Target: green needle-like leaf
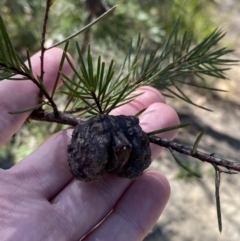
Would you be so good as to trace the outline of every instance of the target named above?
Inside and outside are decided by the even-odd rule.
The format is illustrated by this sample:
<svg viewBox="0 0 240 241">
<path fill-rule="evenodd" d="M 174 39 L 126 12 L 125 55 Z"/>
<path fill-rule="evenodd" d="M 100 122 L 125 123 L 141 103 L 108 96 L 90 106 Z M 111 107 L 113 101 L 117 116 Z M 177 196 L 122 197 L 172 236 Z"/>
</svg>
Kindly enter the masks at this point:
<svg viewBox="0 0 240 241">
<path fill-rule="evenodd" d="M 42 103 L 40 104 L 35 106 L 25 109 L 13 111 L 10 111 L 7 113 L 12 114 L 19 114 L 28 112 L 32 112 L 32 111 L 37 109 L 41 107 L 47 103 Z"/>
<path fill-rule="evenodd" d="M 108 15 L 118 6 L 113 6 L 112 8 L 107 11 L 99 17 L 97 18 L 89 24 L 84 27 L 80 30 L 70 36 L 59 42 L 55 44 L 48 48 L 49 49 L 59 46 L 59 45 L 64 43 L 72 39 L 78 35 L 85 31 L 95 24 Z"/>
<path fill-rule="evenodd" d="M 218 224 L 219 230 L 221 233 L 222 229 L 222 224 L 221 211 L 220 194 L 220 186 L 221 178 L 220 173 L 215 167 L 215 190 L 216 206 L 217 212 Z"/>
<path fill-rule="evenodd" d="M 211 111 L 210 109 L 197 105 L 184 93 L 183 84 L 191 86 L 198 87 L 198 85 L 190 82 L 186 83 L 179 77 L 184 74 L 194 74 L 203 79 L 202 75 L 206 75 L 221 78 L 225 78 L 224 72 L 228 69 L 221 66 L 236 62 L 229 60 L 225 60 L 220 57 L 232 51 L 223 48 L 217 49 L 216 45 L 224 35 L 221 31 L 217 29 L 203 40 L 203 41 L 191 49 L 191 34 L 185 33 L 182 38 L 178 36 L 179 19 L 175 25 L 162 50 L 159 45 L 153 51 L 147 50 L 142 53 L 143 40 L 139 34 L 135 48 L 132 40 L 128 52 L 117 76 L 115 78 L 114 63 L 112 59 L 107 69 L 105 62 L 104 64 L 99 56 L 95 66 L 94 61 L 92 57 L 90 47 L 89 47 L 86 61 L 83 57 L 79 46 L 76 42 L 76 47 L 80 62 L 80 73 L 73 65 L 67 56 L 66 57 L 76 76 L 79 80 L 79 87 L 65 75 L 65 80 L 70 83 L 65 84 L 75 98 L 79 95 L 80 99 L 84 98 L 89 101 L 89 107 L 94 102 L 98 107 L 100 112 L 110 113 L 110 111 L 127 102 L 123 100 L 140 86 L 156 84 L 161 86 L 167 90 L 173 95 L 191 104 L 206 110 Z M 203 88 L 211 90 L 219 90 L 211 87 L 200 86 Z"/>
<path fill-rule="evenodd" d="M 202 178 L 200 174 L 195 172 L 196 171 L 191 170 L 187 165 L 186 167 L 183 163 L 182 165 L 182 161 L 179 159 L 171 148 L 167 148 L 171 151 L 170 152 L 172 155 L 177 164 L 180 166 L 186 171 L 192 175 L 198 178 Z"/>
<path fill-rule="evenodd" d="M 194 156 L 196 152 L 198 147 L 199 143 L 206 131 L 205 129 L 201 131 L 197 137 L 194 143 L 192 151 L 192 153 Z"/>
<path fill-rule="evenodd" d="M 29 65 L 28 67 L 24 62 L 17 54 L 14 48 L 8 35 L 7 30 L 4 24 L 2 17 L 0 15 L 0 80 L 2 80 L 6 78 L 8 79 L 17 80 L 24 80 L 29 78 L 27 77 L 32 77 L 33 75 L 31 69 L 31 64 L 29 64 L 29 56 L 27 51 L 28 66 Z M 17 74 L 22 76 L 20 77 L 12 77 Z"/>
<path fill-rule="evenodd" d="M 65 44 L 63 53 L 62 54 L 61 60 L 58 68 L 58 72 L 56 73 L 58 73 L 55 79 L 53 90 L 51 96 L 52 99 L 53 97 L 55 92 L 58 84 L 58 82 L 60 78 L 61 73 L 64 62 L 66 58 L 68 48 L 69 44 L 68 40 Z"/>
<path fill-rule="evenodd" d="M 2 18 L 0 15 L 0 61 L 1 67 L 7 69 L 12 67 L 13 68 L 19 69 L 20 68 L 17 56 L 12 45 L 6 29 Z"/>
<path fill-rule="evenodd" d="M 173 130 L 178 129 L 184 128 L 192 124 L 190 123 L 183 123 L 185 124 L 181 124 L 168 127 L 160 129 L 150 132 L 147 133 L 148 136 L 154 135 L 165 132 Z"/>
</svg>

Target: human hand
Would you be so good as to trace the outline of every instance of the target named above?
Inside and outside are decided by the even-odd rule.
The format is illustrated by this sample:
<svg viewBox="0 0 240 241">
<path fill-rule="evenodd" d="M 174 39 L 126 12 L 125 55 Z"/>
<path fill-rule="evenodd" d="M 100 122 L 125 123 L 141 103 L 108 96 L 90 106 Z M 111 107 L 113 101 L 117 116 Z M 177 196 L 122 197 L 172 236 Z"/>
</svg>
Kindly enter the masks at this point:
<svg viewBox="0 0 240 241">
<path fill-rule="evenodd" d="M 114 174 L 105 174 L 101 180 L 91 183 L 86 183 L 74 180 L 68 168 L 67 159 L 67 146 L 70 141 L 72 129 L 67 129 L 51 136 L 31 154 L 8 170 L 0 170 L 0 236 L 2 241 L 20 240 L 25 241 L 56 240 L 60 241 L 83 240 L 88 241 L 92 240 L 105 241 L 137 241 L 142 240 L 152 227 L 163 210 L 170 195 L 169 183 L 163 175 L 155 171 L 146 171 L 135 181 L 118 177 Z M 0 144 L 6 142 L 21 126 L 29 114 L 10 115 L 7 111 L 25 109 L 37 104 L 38 88 L 30 81 L 0 81 Z M 118 114 L 133 115 L 143 108 L 147 108 L 140 116 L 140 124 L 145 132 L 151 131 L 169 126 L 178 124 L 178 118 L 174 110 L 164 103 L 163 98 L 159 92 L 151 87 L 141 87 L 140 92 L 146 91 L 130 103 L 114 110 L 111 114 Z M 44 82 L 48 92 L 52 89 L 63 50 L 57 49 L 51 49 L 45 53 L 45 71 Z M 39 74 L 40 64 L 39 53 L 32 57 L 31 61 L 34 72 Z M 170 139 L 175 136 L 177 131 L 165 132 L 160 136 Z M 161 148 L 151 145 L 153 159 L 159 154 Z M 62 70 L 66 74 L 71 73 L 70 68 L 66 62 Z"/>
</svg>

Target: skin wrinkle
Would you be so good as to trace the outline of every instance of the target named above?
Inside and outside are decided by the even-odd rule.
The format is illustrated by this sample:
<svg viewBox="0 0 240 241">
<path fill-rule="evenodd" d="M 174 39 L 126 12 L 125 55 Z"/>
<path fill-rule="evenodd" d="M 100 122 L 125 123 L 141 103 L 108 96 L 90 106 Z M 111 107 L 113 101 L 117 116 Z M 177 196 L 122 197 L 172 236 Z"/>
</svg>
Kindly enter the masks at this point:
<svg viewBox="0 0 240 241">
<path fill-rule="evenodd" d="M 11 199 L 7 198 L 7 203 L 10 203 L 10 200 L 14 201 L 14 209 L 11 210 L 11 213 L 8 213 L 7 218 L 9 220 L 15 219 L 15 222 L 13 223 L 8 223 L 12 225 L 8 226 L 9 227 L 13 227 L 17 232 L 17 226 L 20 225 L 18 228 L 23 225 L 24 227 L 25 221 L 25 220 L 29 220 L 29 217 L 30 213 L 28 212 L 28 208 L 29 206 L 35 198 L 33 198 L 29 199 L 30 194 L 26 191 L 24 195 L 22 192 L 24 191 L 20 185 L 19 186 L 19 192 L 21 191 L 21 195 L 17 195 L 16 191 L 13 193 L 11 193 L 12 198 Z M 35 222 L 34 217 L 31 216 L 33 223 Z M 6 230 L 7 234 L 5 235 L 10 235 L 9 231 Z M 26 229 L 29 233 L 30 234 L 29 229 Z M 34 191 L 33 194 L 34 196 Z M 20 200 L 18 199 L 21 198 Z"/>
<path fill-rule="evenodd" d="M 83 196 L 79 196 L 79 198 L 77 194 L 78 192 L 78 186 L 80 185 L 77 185 L 76 181 L 72 180 L 69 185 L 68 189 L 72 189 L 70 194 L 68 195 L 67 196 L 63 194 L 64 192 L 65 190 L 63 189 L 62 191 L 63 193 L 61 193 L 54 198 L 51 202 L 52 206 L 53 206 L 55 211 L 59 213 L 60 216 L 65 216 L 66 214 L 71 216 L 72 213 L 75 213 L 75 210 L 73 208 L 71 209 L 68 208 L 70 207 L 75 207 L 75 203 L 79 203 L 79 213 L 84 216 L 84 213 L 86 213 L 87 207 L 86 209 L 82 208 L 85 206 L 88 207 L 88 200 L 92 200 L 94 197 L 94 193 L 91 193 L 89 196 L 89 193 L 85 193 L 85 195 Z M 62 202 L 62 195 L 64 195 L 65 197 L 65 202 Z M 75 220 L 71 220 L 71 223 L 77 223 L 73 221 Z"/>
<path fill-rule="evenodd" d="M 25 175 L 25 177 L 23 178 L 19 178 L 19 181 L 21 181 L 23 185 L 27 187 L 30 191 L 33 187 L 32 185 L 33 181 L 30 179 L 34 178 L 34 182 L 35 190 L 39 195 L 41 198 L 42 194 L 41 191 L 37 190 L 39 189 L 41 190 L 46 189 L 46 184 L 44 184 L 44 180 L 41 177 L 41 175 L 37 169 L 32 165 L 29 166 L 29 167 L 31 175 Z M 40 189 L 39 187 L 40 185 Z"/>
<path fill-rule="evenodd" d="M 53 216 L 52 212 L 49 212 L 39 220 L 40 225 L 41 223 L 41 227 L 37 232 L 33 232 L 32 237 L 30 237 L 30 240 L 44 241 L 49 240 L 45 238 L 51 237 L 54 229 L 56 230 L 55 226 L 51 220 L 50 225 L 45 226 L 47 225 L 45 224 L 49 224 L 49 223 L 48 219 L 52 220 L 52 217 L 55 217 L 55 215 Z M 56 221 L 57 225 L 59 224 Z M 44 232 L 41 231 L 45 230 L 44 231 Z M 66 240 L 68 239 L 63 239 Z"/>
<path fill-rule="evenodd" d="M 3 207 L 0 209 L 5 211 L 3 212 L 6 219 L 14 212 L 12 211 L 16 210 L 17 206 L 23 202 L 24 201 L 17 199 L 19 200 L 15 200 L 15 199 L 11 197 L 15 195 L 14 194 L 18 192 L 19 188 L 21 190 L 20 186 L 17 186 L 6 198 L 2 198 L 1 201 L 1 206 Z M 10 202 L 11 207 L 8 206 L 7 206 L 9 202 Z M 8 208 L 6 211 L 6 205 Z"/>
<path fill-rule="evenodd" d="M 115 203 L 125 191 L 127 187 L 130 180 L 126 179 L 127 180 L 122 180 L 114 175 L 110 174 L 106 174 L 98 183 L 83 183 L 76 181 L 72 181 L 72 188 L 77 192 L 71 192 L 75 199 L 77 198 L 79 204 L 78 209 L 80 214 L 81 212 L 82 217 L 87 217 L 92 216 L 96 221 L 92 220 L 92 226 L 87 225 L 83 224 L 81 220 L 79 223 L 78 218 L 72 222 L 78 222 L 81 226 L 82 230 L 81 235 L 80 233 L 79 238 L 85 235 L 84 233 L 88 232 L 108 215 L 110 211 L 115 204 Z M 98 195 L 99 186 L 103 186 L 106 181 L 104 180 L 105 178 L 110 179 L 112 176 L 112 185 L 111 189 L 108 193 L 114 190 L 119 190 L 114 198 L 111 192 L 112 199 L 109 203 L 109 205 L 105 203 L 107 197 L 99 196 Z M 71 199 L 71 204 L 67 201 L 63 201 L 61 196 L 54 201 L 54 203 L 59 203 L 56 205 L 61 205 L 61 203 L 67 203 L 68 206 L 74 206 L 74 201 L 68 194 L 63 192 L 61 195 L 67 200 Z M 78 195 L 78 193 L 81 187 L 82 187 L 81 193 L 85 195 Z M 93 196 L 98 196 L 98 199 L 97 203 Z M 61 213 L 62 211 L 66 212 L 67 205 L 64 210 L 60 209 Z M 120 188 L 120 182 L 123 185 Z M 97 213 L 100 211 L 99 215 Z M 110 200 L 110 197 L 107 199 Z M 89 210 L 88 212 L 85 210 Z M 98 208 L 101 207 L 101 209 Z"/>
<path fill-rule="evenodd" d="M 74 233 L 73 230 L 78 228 L 77 224 L 75 223 L 71 220 L 67 218 L 67 213 L 63 214 L 61 214 L 56 208 L 59 206 L 53 206 L 53 207 L 55 214 L 54 214 L 56 218 L 57 222 L 56 222 L 60 229 L 65 233 L 68 238 L 68 240 L 74 240 L 73 233 Z M 66 222 L 70 224 L 68 225 L 66 225 Z"/>
<path fill-rule="evenodd" d="M 57 133 L 51 136 L 35 150 L 35 154 L 31 154 L 15 165 L 9 171 L 16 175 L 20 175 L 19 169 L 20 167 L 23 173 L 25 169 L 29 169 L 29 173 L 31 173 L 31 168 L 34 168 L 40 172 L 40 178 L 43 179 L 41 182 L 45 183 L 46 188 L 41 190 L 46 190 L 43 192 L 41 192 L 43 196 L 50 200 L 59 192 L 58 187 L 63 187 L 69 183 L 73 178 L 70 172 L 69 173 L 67 162 L 65 161 L 67 157 L 66 148 L 70 140 L 70 136 L 69 136 L 72 131 L 73 130 L 69 129 Z M 59 177 L 60 174 L 66 184 L 60 182 L 56 182 L 53 189 L 51 181 L 53 177 Z M 46 164 L 42 165 L 40 160 L 44 157 L 50 159 Z M 38 155 L 33 162 L 32 160 L 32 155 Z M 33 181 L 29 184 L 35 189 L 35 185 Z M 58 162 L 66 164 L 64 165 L 57 165 Z M 48 170 L 51 169 L 52 171 L 50 176 Z M 54 146 L 49 144 L 47 143 L 54 143 Z M 52 195 L 47 194 L 51 191 Z"/>
<path fill-rule="evenodd" d="M 128 223 L 132 224 L 132 228 L 133 226 L 136 230 L 136 233 L 141 234 L 138 236 L 143 237 L 145 234 L 144 228 L 143 228 L 139 225 L 138 224 L 135 220 L 122 209 L 120 208 L 118 208 L 117 212 L 114 212 L 114 215 L 118 216 L 124 220 L 124 223 Z"/>
<path fill-rule="evenodd" d="M 126 219 L 126 223 L 129 223 L 130 222 L 135 229 L 136 227 L 137 232 L 135 233 L 138 233 L 140 237 L 144 237 L 145 235 L 144 227 L 141 227 L 143 226 L 131 217 L 133 216 L 129 215 L 129 213 L 125 210 L 124 209 L 124 208 L 119 205 L 118 207 L 117 205 L 117 209 L 114 212 L 115 215 L 120 215 L 125 221 Z M 132 185 L 130 185 L 129 188 L 130 189 Z M 140 212 L 143 210 L 139 210 Z"/>
<path fill-rule="evenodd" d="M 111 207 L 112 205 L 111 199 L 112 201 L 114 198 L 114 196 L 118 196 L 117 195 L 109 180 L 107 179 L 103 179 L 103 181 L 104 183 L 96 189 L 97 191 L 101 196 L 104 200 L 105 203 L 107 203 L 107 205 Z M 112 191 L 109 191 L 110 190 Z"/>
</svg>

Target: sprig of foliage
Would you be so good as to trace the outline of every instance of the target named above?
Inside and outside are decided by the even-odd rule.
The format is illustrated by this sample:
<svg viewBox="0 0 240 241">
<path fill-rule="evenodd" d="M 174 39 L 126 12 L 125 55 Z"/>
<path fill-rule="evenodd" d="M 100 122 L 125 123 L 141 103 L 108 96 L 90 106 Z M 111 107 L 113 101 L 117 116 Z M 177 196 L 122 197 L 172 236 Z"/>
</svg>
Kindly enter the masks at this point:
<svg viewBox="0 0 240 241">
<path fill-rule="evenodd" d="M 44 85 L 40 76 L 34 76 L 28 51 L 26 51 L 27 64 L 25 64 L 23 60 L 19 57 L 14 48 L 9 37 L 3 21 L 0 15 L 0 81 L 6 78 L 10 80 L 30 80 L 38 87 L 40 91 L 48 100 L 46 103 L 41 97 L 39 105 L 29 108 L 33 110 L 40 107 L 44 104 L 48 104 L 51 105 L 56 116 L 58 113 L 57 107 L 53 100 L 48 93 Z M 29 109 L 26 110 L 20 110 L 14 111 L 11 113 L 17 113 L 28 112 Z"/>
<path fill-rule="evenodd" d="M 89 115 L 95 115 L 98 113 L 108 113 L 115 108 L 127 103 L 133 99 L 137 95 L 131 95 L 137 88 L 143 85 L 157 85 L 167 90 L 175 96 L 189 103 L 197 106 L 189 97 L 185 95 L 182 89 L 183 84 L 192 85 L 182 81 L 179 77 L 184 74 L 193 74 L 201 78 L 204 76 L 211 76 L 226 79 L 224 72 L 228 69 L 227 65 L 235 63 L 237 61 L 221 58 L 226 54 L 233 51 L 225 48 L 217 48 L 217 43 L 225 36 L 222 31 L 217 29 L 203 40 L 202 42 L 193 47 L 191 36 L 187 32 L 180 38 L 178 33 L 179 27 L 179 19 L 175 25 L 163 48 L 159 45 L 153 50 L 142 50 L 144 39 L 139 35 L 136 45 L 131 41 L 128 52 L 118 74 L 115 74 L 115 65 L 113 59 L 107 68 L 100 55 L 96 63 L 91 55 L 90 46 L 87 55 L 87 61 L 85 61 L 78 44 L 76 42 L 76 49 L 81 67 L 77 69 L 66 54 L 68 43 L 68 39 L 59 69 L 61 72 L 61 67 L 65 58 L 67 59 L 75 75 L 76 79 L 63 76 L 65 80 L 64 84 L 68 91 L 64 90 L 61 93 L 69 97 L 72 103 L 68 102 L 64 109 L 70 113 L 75 113 Z M 6 29 L 1 18 L 0 26 L 1 28 L 0 65 L 2 74 L 0 79 L 9 78 L 19 79 L 11 76 L 18 74 L 22 75 L 21 79 L 31 79 L 45 95 L 56 114 L 58 113 L 57 106 L 53 100 L 55 87 L 51 96 L 48 95 L 40 78 L 34 78 L 31 69 L 29 54 L 27 52 L 28 66 L 18 57 L 7 34 Z M 198 87 L 202 87 L 211 90 L 217 91 L 218 89 L 192 84 Z M 9 54 L 6 54 L 6 48 Z M 205 107 L 199 106 L 200 107 L 206 109 Z"/>
<path fill-rule="evenodd" d="M 63 94 L 75 99 L 74 104 L 67 110 L 71 112 L 74 109 L 79 109 L 79 114 L 95 115 L 98 113 L 108 113 L 115 108 L 132 100 L 135 96 L 127 97 L 139 87 L 145 85 L 157 85 L 167 90 L 176 97 L 201 108 L 208 110 L 207 108 L 197 105 L 186 95 L 182 89 L 183 84 L 204 88 L 213 91 L 222 91 L 218 89 L 189 83 L 182 81 L 181 76 L 187 74 L 193 74 L 201 78 L 208 76 L 219 78 L 226 79 L 225 71 L 229 69 L 228 66 L 233 64 L 237 61 L 221 58 L 225 55 L 233 51 L 232 50 L 217 47 L 220 40 L 225 36 L 221 30 L 217 29 L 196 46 L 192 47 L 191 35 L 185 33 L 182 37 L 178 37 L 179 19 L 173 29 L 163 48 L 159 46 L 152 50 L 142 51 L 143 40 L 139 34 L 136 45 L 131 41 L 128 52 L 118 74 L 115 74 L 115 67 L 114 60 L 110 61 L 108 68 L 100 55 L 95 63 L 89 46 L 86 60 L 85 61 L 79 46 L 76 42 L 76 48 L 78 55 L 80 68 L 75 67 L 67 55 L 66 57 L 77 79 L 77 81 L 64 75 L 65 82 L 64 83 L 69 91 L 62 91 Z"/>
<path fill-rule="evenodd" d="M 2 80 L 6 78 L 15 80 L 18 79 L 22 80 L 27 78 L 26 74 L 27 75 L 33 76 L 32 75 L 31 70 L 31 66 L 30 68 L 26 66 L 26 65 L 17 54 L 14 48 L 8 35 L 7 30 L 4 24 L 2 17 L 0 15 L 0 80 Z M 25 76 L 17 77 L 13 78 L 14 74 L 15 76 L 17 74 L 25 74 Z"/>
<path fill-rule="evenodd" d="M 65 75 L 63 75 L 65 80 L 63 84 L 67 87 L 68 91 L 62 91 L 60 92 L 67 95 L 71 98 L 75 98 L 77 101 L 71 106 L 72 110 L 81 107 L 82 104 L 85 104 L 86 108 L 80 109 L 81 113 L 82 111 L 86 114 L 95 115 L 99 113 L 103 113 L 107 114 L 115 108 L 127 103 L 133 99 L 137 95 L 129 96 L 134 90 L 140 86 L 140 84 L 134 85 L 136 86 L 130 88 L 130 83 L 129 79 L 132 72 L 130 72 L 123 76 L 121 71 L 116 77 L 114 74 L 114 60 L 111 61 L 108 67 L 105 66 L 105 62 L 102 61 L 101 56 L 99 56 L 96 65 L 95 69 L 90 49 L 89 47 L 86 61 L 84 60 L 78 43 L 76 43 L 76 47 L 80 63 L 80 70 L 76 69 L 71 61 L 67 55 L 66 58 L 73 70 L 73 71 L 77 78 L 78 79 L 74 81 Z"/>
<path fill-rule="evenodd" d="M 145 84 L 154 84 L 167 90 L 175 96 L 189 103 L 198 106 L 186 96 L 183 91 L 183 84 L 190 85 L 213 91 L 222 91 L 218 89 L 194 84 L 195 83 L 189 83 L 182 81 L 181 76 L 187 74 L 192 74 L 202 79 L 206 76 L 217 77 L 215 78 L 226 79 L 225 71 L 229 69 L 228 65 L 232 65 L 238 61 L 221 58 L 234 50 L 223 48 L 217 48 L 219 42 L 225 35 L 221 30 L 217 29 L 208 36 L 200 43 L 193 47 L 192 46 L 192 40 L 191 35 L 186 32 L 183 36 L 179 37 L 178 31 L 179 27 L 179 19 L 175 25 L 163 48 L 158 47 L 152 51 L 146 51 L 142 57 L 140 49 L 143 41 L 138 40 L 137 50 L 132 61 L 130 57 L 133 53 L 129 53 L 128 60 L 132 62 L 132 65 L 137 64 L 136 68 L 134 71 L 134 82 L 142 82 Z M 175 91 L 171 88 L 171 87 L 175 87 Z M 136 59 L 138 59 L 138 63 L 136 63 Z M 206 108 L 199 106 L 200 107 L 206 109 Z"/>
</svg>

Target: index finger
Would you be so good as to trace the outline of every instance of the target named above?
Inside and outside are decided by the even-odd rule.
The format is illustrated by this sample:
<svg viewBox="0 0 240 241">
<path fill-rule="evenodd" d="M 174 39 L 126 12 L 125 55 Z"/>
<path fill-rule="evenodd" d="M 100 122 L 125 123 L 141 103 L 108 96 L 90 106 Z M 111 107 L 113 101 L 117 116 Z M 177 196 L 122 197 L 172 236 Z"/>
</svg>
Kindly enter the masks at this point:
<svg viewBox="0 0 240 241">
<path fill-rule="evenodd" d="M 21 126 L 29 116 L 30 112 L 19 114 L 9 114 L 10 111 L 17 111 L 25 109 L 32 107 L 38 103 L 37 97 L 39 93 L 38 87 L 30 80 L 18 81 L 2 80 L 4 81 L 0 81 L 0 114 L 0 146 L 11 137 Z M 53 89 L 54 83 L 55 78 L 56 78 L 63 50 L 55 48 L 45 52 L 44 65 L 44 84 L 46 88 L 49 92 Z M 35 75 L 40 75 L 40 51 L 31 58 L 32 69 Z M 62 70 L 67 76 L 71 71 L 70 66 L 65 62 Z"/>
</svg>

